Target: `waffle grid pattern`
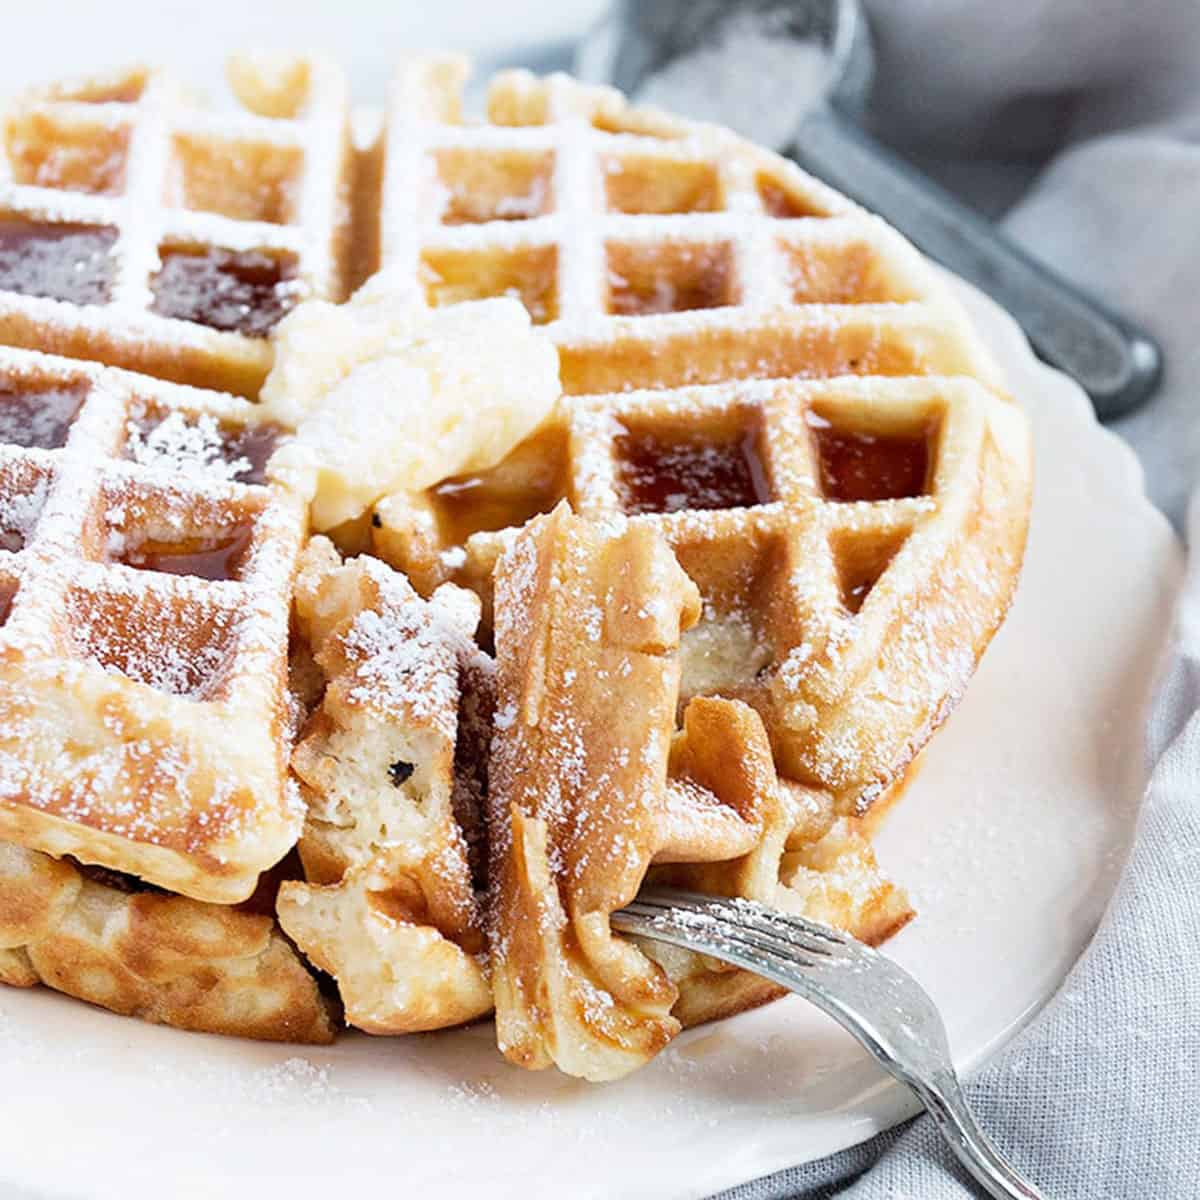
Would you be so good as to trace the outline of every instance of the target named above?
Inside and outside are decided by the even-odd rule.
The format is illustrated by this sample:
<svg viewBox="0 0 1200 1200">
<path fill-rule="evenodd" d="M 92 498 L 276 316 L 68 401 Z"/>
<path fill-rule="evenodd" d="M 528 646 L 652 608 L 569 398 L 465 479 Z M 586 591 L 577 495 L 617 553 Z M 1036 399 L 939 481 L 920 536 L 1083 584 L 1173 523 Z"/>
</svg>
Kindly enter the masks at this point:
<svg viewBox="0 0 1200 1200">
<path fill-rule="evenodd" d="M 619 514 L 659 524 L 706 598 L 705 620 L 685 638 L 685 695 L 719 693 L 749 700 L 762 714 L 782 773 L 836 794 L 844 809 L 865 808 L 896 779 L 957 698 L 1009 601 L 1023 543 L 1028 491 L 1027 449 L 1021 416 L 1007 400 L 1000 375 L 935 268 L 889 227 L 781 159 L 719 129 L 628 106 L 621 94 L 561 77 L 504 72 L 491 81 L 485 123 L 464 123 L 460 101 L 467 65 L 452 58 L 405 63 L 394 80 L 381 152 L 380 264 L 437 304 L 500 294 L 518 295 L 559 345 L 564 392 L 560 432 L 518 449 L 488 477 L 452 482 L 409 510 L 393 497 L 377 509 L 376 550 L 410 571 L 423 587 L 449 575 L 488 593 L 491 568 L 515 528 L 565 495 L 578 512 L 602 518 Z M 900 472 L 879 494 L 829 495 L 822 414 L 857 432 L 841 455 L 864 476 Z M 878 460 L 878 444 L 897 434 L 920 443 L 920 468 Z M 679 495 L 628 496 L 632 471 L 676 477 Z M 684 476 L 745 492 L 766 486 L 768 495 L 703 497 Z M 654 429 L 673 433 L 656 449 Z"/>
<path fill-rule="evenodd" d="M 283 789 L 283 692 L 292 573 L 304 530 L 303 514 L 291 499 L 261 485 L 235 481 L 256 469 L 248 457 L 221 458 L 222 445 L 237 449 L 254 428 L 269 437 L 250 405 L 229 398 L 18 350 L 0 352 L 5 391 L 0 412 L 46 391 L 78 398 L 78 411 L 39 446 L 0 445 L 0 580 L 7 603 L 0 643 L 0 835 L 54 854 L 69 853 L 200 899 L 236 902 L 250 893 L 259 872 L 276 862 L 294 841 L 297 823 Z M 206 452 L 188 463 L 174 453 L 154 460 L 155 429 L 207 433 Z M 24 439 L 16 422 L 5 429 L 7 439 Z"/>
<path fill-rule="evenodd" d="M 253 395 L 270 365 L 270 347 L 261 339 L 273 319 L 306 295 L 340 299 L 345 289 L 350 177 L 346 85 L 338 69 L 317 60 L 290 60 L 285 67 L 236 59 L 230 73 L 243 102 L 260 110 L 231 113 L 203 111 L 164 72 L 139 70 L 104 81 L 62 86 L 31 95 L 5 113 L 3 151 L 0 155 L 0 337 L 12 344 L 105 361 L 174 380 Z M 32 240 L 38 260 L 38 280 L 29 282 L 26 252 Z M 217 311 L 210 305 L 213 292 L 226 300 Z"/>
<path fill-rule="evenodd" d="M 407 62 L 394 79 L 380 142 L 350 162 L 341 76 L 311 59 L 234 64 L 232 82 L 250 113 L 231 118 L 199 112 L 167 78 L 149 70 L 46 91 L 5 115 L 0 160 L 0 339 L 254 395 L 271 360 L 263 333 L 286 306 L 304 295 L 341 299 L 349 269 L 383 269 L 435 305 L 499 295 L 518 296 L 559 347 L 565 396 L 553 420 L 488 473 L 385 499 L 356 532 L 426 595 L 447 578 L 470 585 L 490 605 L 494 567 L 529 518 L 565 499 L 604 533 L 661 531 L 704 602 L 699 622 L 681 638 L 679 715 L 693 696 L 745 700 L 759 713 L 761 762 L 779 774 L 779 830 L 820 799 L 822 829 L 853 829 L 853 851 L 818 850 L 798 824 L 774 843 L 771 888 L 830 870 L 861 909 L 881 882 L 855 820 L 896 781 L 959 696 L 1010 601 L 1024 540 L 1029 488 L 1027 434 L 996 369 L 937 272 L 896 233 L 788 164 L 719 130 L 628 107 L 616 92 L 509 71 L 492 81 L 486 124 L 463 122 L 461 60 Z M 0 352 L 0 840 L 52 855 L 70 854 L 199 900 L 238 903 L 298 839 L 303 807 L 284 785 L 290 720 L 285 687 L 292 580 L 306 522 L 291 500 L 260 483 L 273 432 L 248 402 L 20 350 Z M 684 1020 L 707 1019 L 766 997 L 703 987 Z M 385 799 L 415 755 L 372 739 L 376 782 Z M 53 298 L 3 289 L 29 248 Z M 669 833 L 683 847 L 703 832 L 700 809 L 681 807 Z M 172 317 L 215 284 L 218 312 L 204 324 Z M 390 973 L 393 959 L 342 940 L 336 947 Z M 622 844 L 595 832 L 597 856 Z M 714 887 L 742 895 L 744 881 Z"/>
<path fill-rule="evenodd" d="M 919 746 L 906 746 L 898 724 L 890 741 L 862 715 L 889 696 L 937 724 L 941 702 L 960 693 L 1006 599 L 1020 549 L 1002 491 L 1021 496 L 1029 480 L 1011 465 L 1020 460 L 1024 429 L 1018 412 L 975 382 L 962 378 L 915 377 L 906 379 L 747 381 L 698 388 L 571 398 L 561 406 L 559 428 L 541 437 L 536 448 L 540 479 L 556 481 L 534 497 L 518 485 L 524 472 L 500 469 L 449 488 L 436 507 L 464 494 L 494 525 L 467 536 L 465 560 L 447 575 L 488 594 L 492 569 L 533 502 L 543 512 L 565 497 L 577 512 L 603 522 L 624 517 L 658 527 L 702 592 L 705 613 L 695 629 L 685 633 L 683 697 L 715 693 L 747 700 L 764 716 L 781 770 L 862 809 L 894 780 Z M 443 510 L 435 524 L 460 536 L 463 524 Z M 893 663 L 881 649 L 891 637 L 906 648 Z M 438 562 L 459 564 L 448 537 Z M 922 608 L 913 604 L 914 588 L 929 594 Z M 868 728 L 878 736 L 875 745 L 862 740 Z M 991 475 L 996 493 L 977 484 Z M 387 553 L 387 525 L 378 540 Z"/>
<path fill-rule="evenodd" d="M 994 369 L 972 342 L 955 307 L 945 305 L 941 281 L 909 245 L 880 222 L 785 162 L 715 127 L 680 122 L 651 110 L 628 109 L 619 94 L 556 75 L 540 81 L 524 72 L 503 72 L 492 81 L 486 124 L 463 124 L 459 105 L 466 63 L 436 58 L 402 66 L 389 93 L 378 231 L 380 265 L 415 283 L 433 305 L 496 295 L 517 295 L 561 347 L 564 389 L 571 394 L 707 383 L 729 378 L 921 373 L 970 374 L 999 383 Z"/>
</svg>

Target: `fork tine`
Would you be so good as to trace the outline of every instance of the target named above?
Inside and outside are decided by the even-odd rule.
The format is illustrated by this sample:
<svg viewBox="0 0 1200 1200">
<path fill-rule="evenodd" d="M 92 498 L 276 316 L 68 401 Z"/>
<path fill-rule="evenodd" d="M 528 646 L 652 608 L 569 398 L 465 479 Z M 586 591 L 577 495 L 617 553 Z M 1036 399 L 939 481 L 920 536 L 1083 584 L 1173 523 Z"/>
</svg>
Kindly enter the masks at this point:
<svg viewBox="0 0 1200 1200">
<path fill-rule="evenodd" d="M 728 957 L 730 950 L 757 956 L 761 962 L 746 969 L 788 974 L 806 970 L 814 971 L 830 964 L 826 949 L 813 950 L 808 946 L 750 926 L 728 921 L 720 907 L 670 907 L 663 904 L 647 904 L 638 899 L 613 916 L 615 925 L 628 931 L 672 941 L 674 944 L 707 952 L 718 958 Z M 644 928 L 630 928 L 622 916 L 644 923 Z"/>
<path fill-rule="evenodd" d="M 740 928 L 809 954 L 834 959 L 851 957 L 868 948 L 845 934 L 796 915 L 777 912 L 750 901 L 709 896 L 666 889 L 651 889 L 637 897 L 638 902 L 652 906 L 659 911 L 677 911 L 681 909 L 713 916 L 719 914 L 720 918 Z"/>
<path fill-rule="evenodd" d="M 718 904 L 729 916 L 742 921 L 771 924 L 785 923 L 791 928 L 800 930 L 809 935 L 837 946 L 844 946 L 853 940 L 844 932 L 819 923 L 800 915 L 771 909 L 758 902 L 738 897 L 719 897 L 670 889 L 651 889 L 651 894 L 661 897 L 666 903 L 682 899 L 701 904 Z"/>
<path fill-rule="evenodd" d="M 816 967 L 829 956 L 824 947 L 815 951 L 802 941 L 789 942 L 776 936 L 764 936 L 760 930 L 728 919 L 722 909 L 715 905 L 709 906 L 683 905 L 675 906 L 647 904 L 636 901 L 624 911 L 634 913 L 646 920 L 655 933 L 661 930 L 677 929 L 685 939 L 703 940 L 720 948 L 731 942 L 756 952 L 781 954 L 808 967 Z"/>
<path fill-rule="evenodd" d="M 818 967 L 818 962 L 793 949 L 785 956 L 772 949 L 745 938 L 737 931 L 714 922 L 702 929 L 693 926 L 690 921 L 678 922 L 665 920 L 659 915 L 640 915 L 627 908 L 613 914 L 613 926 L 625 932 L 650 938 L 714 957 L 805 994 L 810 994 L 818 988 L 808 975 Z"/>
</svg>

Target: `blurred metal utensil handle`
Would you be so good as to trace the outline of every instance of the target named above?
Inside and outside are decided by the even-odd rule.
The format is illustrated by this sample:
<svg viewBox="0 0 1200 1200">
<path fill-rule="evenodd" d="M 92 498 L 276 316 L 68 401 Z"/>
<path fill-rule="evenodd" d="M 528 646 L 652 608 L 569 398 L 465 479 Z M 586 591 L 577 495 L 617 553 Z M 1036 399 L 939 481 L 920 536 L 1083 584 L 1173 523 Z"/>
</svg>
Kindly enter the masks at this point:
<svg viewBox="0 0 1200 1200">
<path fill-rule="evenodd" d="M 1151 396 L 1161 376 L 1161 351 L 1150 337 L 1029 256 L 989 222 L 879 144 L 831 106 L 823 105 L 803 117 L 791 152 L 802 167 L 886 219 L 927 254 L 986 292 L 1017 319 L 1041 359 L 1075 378 L 1087 392 L 1101 418 L 1116 418 Z"/>
</svg>

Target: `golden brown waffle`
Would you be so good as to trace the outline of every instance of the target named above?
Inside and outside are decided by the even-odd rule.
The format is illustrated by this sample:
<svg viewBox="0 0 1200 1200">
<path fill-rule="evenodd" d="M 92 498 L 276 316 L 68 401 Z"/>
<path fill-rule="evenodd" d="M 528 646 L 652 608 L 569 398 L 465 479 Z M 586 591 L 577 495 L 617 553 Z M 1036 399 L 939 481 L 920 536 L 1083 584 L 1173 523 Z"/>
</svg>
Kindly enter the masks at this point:
<svg viewBox="0 0 1200 1200">
<path fill-rule="evenodd" d="M 501 674 L 491 806 L 494 975 L 500 1042 L 511 1059 L 606 1079 L 636 1067 L 684 1026 L 763 1002 L 776 990 L 744 973 L 612 934 L 607 918 L 647 877 L 800 911 L 878 942 L 912 915 L 872 858 L 863 813 L 892 786 L 957 699 L 1011 600 L 1023 548 L 1031 479 L 1025 424 L 940 276 L 896 233 L 785 162 L 718 129 L 629 108 L 616 92 L 512 71 L 493 80 L 484 124 L 462 121 L 460 60 L 409 61 L 396 76 L 379 145 L 350 172 L 342 78 L 316 59 L 237 60 L 232 81 L 249 114 L 207 115 L 155 71 L 45 90 L 6 111 L 0 185 L 0 338 L 254 395 L 271 360 L 267 329 L 300 296 L 342 297 L 351 274 L 376 268 L 433 304 L 516 295 L 559 347 L 564 395 L 552 419 L 489 472 L 390 497 L 339 539 L 405 570 L 420 596 L 382 564 L 313 545 L 299 589 L 288 698 L 288 597 L 305 519 L 283 495 L 259 486 L 263 452 L 276 435 L 244 402 L 19 351 L 0 351 L 0 840 L 1 979 L 52 986 L 188 1027 L 323 1039 L 329 1020 L 291 944 L 257 916 L 227 908 L 208 926 L 202 901 L 238 902 L 299 837 L 305 877 L 281 885 L 280 923 L 313 962 L 336 977 L 351 1024 L 387 1034 L 437 1028 L 482 1015 L 492 1003 L 477 905 L 492 669 L 473 636 L 480 600 L 488 644 L 497 561 L 495 632 Z M 137 894 L 42 850 L 133 874 L 185 896 Z M 302 797 L 284 788 L 286 755 L 306 712 L 292 764 Z"/>
<path fill-rule="evenodd" d="M 1030 492 L 1030 451 L 1024 418 L 1002 393 L 998 372 L 935 270 L 896 233 L 780 158 L 719 129 L 629 107 L 613 90 L 509 71 L 492 80 L 485 124 L 463 123 L 458 103 L 466 65 L 449 59 L 408 62 L 396 77 L 380 147 L 379 259 L 395 280 L 407 278 L 435 304 L 501 292 L 519 295 L 559 345 L 566 394 L 557 418 L 490 472 L 384 500 L 376 509 L 371 545 L 425 591 L 449 578 L 489 596 L 491 567 L 512 530 L 565 497 L 578 512 L 598 518 L 622 512 L 660 527 L 704 596 L 704 619 L 685 637 L 683 697 L 716 693 L 746 700 L 761 713 L 783 774 L 835 793 L 840 812 L 860 811 L 891 785 L 957 700 L 1012 597 L 1023 549 Z"/>
<path fill-rule="evenodd" d="M 607 534 L 562 508 L 523 530 L 498 566 L 496 615 L 497 703 L 489 795 L 492 977 L 498 1042 L 505 1056 L 525 1067 L 557 1066 L 590 1079 L 613 1078 L 639 1065 L 665 1045 L 680 1027 L 669 1013 L 676 994 L 663 973 L 609 926 L 609 913 L 634 897 L 654 854 L 665 839 L 665 782 L 679 678 L 678 635 L 698 614 L 698 596 L 661 539 L 647 528 Z"/>
<path fill-rule="evenodd" d="M 619 93 L 556 75 L 542 80 L 520 71 L 501 72 L 491 82 L 486 123 L 464 122 L 459 98 L 469 67 L 459 58 L 410 60 L 401 66 L 389 95 L 386 130 L 374 155 L 382 182 L 378 214 L 364 223 L 375 231 L 374 260 L 436 305 L 496 295 L 516 295 L 560 346 L 564 391 L 573 394 L 681 386 L 736 378 L 967 374 L 997 385 L 1000 376 L 932 267 L 900 235 L 784 160 L 722 129 L 628 107 Z"/>
<path fill-rule="evenodd" d="M 303 814 L 285 787 L 287 744 L 285 681 L 291 582 L 306 520 L 293 500 L 262 485 L 264 461 L 277 434 L 244 402 L 108 369 L 14 349 L 0 354 L 0 571 L 0 837 L 56 856 L 70 854 L 198 899 L 234 903 L 251 895 L 260 872 L 278 862 L 294 843 Z"/>
<path fill-rule="evenodd" d="M 646 881 L 711 894 L 743 898 L 840 928 L 872 946 L 884 941 L 915 916 L 906 896 L 880 870 L 860 820 L 834 816 L 829 794 L 776 778 L 770 748 L 760 720 L 741 703 L 697 697 L 685 709 L 683 732 L 672 747 L 670 797 L 680 785 L 700 788 L 737 813 L 756 836 L 744 853 L 704 858 L 682 853 L 678 846 L 656 856 Z M 782 996 L 785 991 L 760 978 L 696 954 L 653 941 L 642 941 L 643 952 L 663 967 L 679 992 L 671 1014 L 685 1027 L 726 1016 Z M 694 817 L 685 827 L 692 842 L 696 841 L 699 823 Z"/>
<path fill-rule="evenodd" d="M 435 305 L 501 294 L 518 296 L 559 346 L 565 396 L 554 419 L 493 470 L 377 505 L 370 544 L 427 594 L 447 579 L 471 585 L 490 608 L 493 571 L 500 560 L 496 625 L 503 714 L 516 696 L 538 713 L 555 713 L 544 758 L 517 733 L 498 731 L 493 833 L 513 825 L 511 848 L 498 850 L 495 982 L 500 1042 L 512 1059 L 606 1078 L 642 1061 L 676 1026 L 739 1010 L 775 993 L 761 982 L 692 957 L 648 949 L 667 977 L 609 932 L 606 913 L 629 897 L 646 874 L 810 913 L 878 942 L 911 916 L 906 900 L 880 875 L 857 816 L 902 780 L 914 756 L 955 703 L 1009 604 L 1023 553 L 1030 485 L 1028 433 L 993 364 L 936 271 L 893 231 L 783 161 L 720 130 L 629 108 L 614 91 L 511 72 L 492 80 L 485 123 L 464 121 L 458 100 L 466 69 L 457 59 L 408 62 L 396 77 L 375 164 L 382 182 L 375 251 L 379 265 Z M 591 701 L 570 696 L 562 680 L 510 665 L 528 635 L 500 610 L 520 603 L 506 568 L 531 536 L 524 523 L 564 499 L 600 527 L 663 535 L 703 598 L 700 620 L 681 632 L 673 717 L 707 732 L 681 736 L 671 773 L 616 823 L 574 794 L 564 817 L 560 763 L 570 749 L 554 741 L 568 715 L 591 730 L 575 740 L 619 755 L 624 695 L 613 685 Z M 543 659 L 591 681 L 599 669 L 570 633 L 583 620 L 535 591 Z M 629 846 L 631 877 L 614 870 L 579 884 L 561 822 L 587 827 L 587 860 L 605 863 Z M 718 798 L 670 833 L 682 777 Z M 662 725 L 642 685 L 635 743 Z M 722 850 L 708 863 L 694 841 L 716 821 Z M 715 695 L 749 703 L 762 721 L 737 705 L 688 700 Z M 705 776 L 704 745 L 724 747 Z M 507 778 L 505 762 L 524 765 L 519 784 Z"/>
<path fill-rule="evenodd" d="M 0 342 L 104 362 L 195 385 L 254 395 L 270 365 L 269 328 L 289 307 L 308 296 L 341 300 L 347 285 L 352 159 L 348 138 L 346 85 L 339 69 L 317 58 L 244 56 L 231 60 L 229 75 L 242 112 L 211 112 L 197 105 L 166 73 L 140 68 L 105 78 L 62 84 L 28 94 L 4 110 L 0 166 Z"/>
<path fill-rule="evenodd" d="M 632 900 L 647 877 L 758 901 L 834 922 L 869 940 L 881 940 L 912 915 L 903 896 L 880 875 L 865 841 L 834 816 L 827 797 L 779 785 L 762 723 L 752 710 L 736 701 L 697 698 L 687 706 L 682 730 L 672 742 L 681 670 L 679 636 L 698 617 L 698 593 L 652 525 L 618 519 L 602 524 L 572 515 L 564 505 L 523 529 L 498 564 L 496 585 L 497 714 L 490 782 L 492 870 L 491 945 L 498 1039 L 505 1056 L 529 1068 L 550 1065 L 590 1079 L 616 1078 L 646 1061 L 686 1023 L 695 1023 L 771 999 L 779 989 L 689 954 L 646 951 L 610 930 L 610 913 Z"/>
<path fill-rule="evenodd" d="M 565 399 L 554 422 L 491 473 L 442 485 L 418 500 L 393 496 L 377 508 L 374 547 L 426 589 L 448 578 L 471 584 L 487 598 L 495 559 L 512 534 L 489 530 L 517 525 L 532 513 L 565 497 L 578 513 L 602 521 L 622 514 L 661 530 L 704 597 L 703 617 L 683 638 L 683 699 L 716 693 L 752 703 L 765 721 L 780 768 L 789 777 L 833 792 L 843 813 L 862 809 L 894 783 L 960 694 L 1009 603 L 1023 549 L 1029 486 L 1026 432 L 1020 412 L 969 378 L 865 379 L 846 377 L 831 381 L 748 381 L 697 388 Z"/>
<path fill-rule="evenodd" d="M 333 1039 L 333 1018 L 314 980 L 269 916 L 144 890 L 128 877 L 112 877 L 11 844 L 0 843 L 0 982 L 13 986 L 45 985 L 116 1012 L 187 1029 L 277 1041 L 323 1043 Z"/>
<path fill-rule="evenodd" d="M 482 963 L 483 933 L 472 874 L 481 874 L 481 803 L 492 717 L 493 667 L 472 641 L 480 606 L 474 595 L 447 584 L 426 603 L 402 577 L 375 560 L 360 558 L 344 564 L 328 540 L 315 537 L 305 554 L 295 596 L 300 628 L 327 680 L 322 699 L 293 754 L 292 764 L 309 812 L 299 847 L 308 882 L 284 882 L 277 907 L 282 927 L 312 961 L 337 979 L 349 1023 L 372 1033 L 408 1033 L 462 1023 L 490 1011 L 491 995 Z"/>
</svg>

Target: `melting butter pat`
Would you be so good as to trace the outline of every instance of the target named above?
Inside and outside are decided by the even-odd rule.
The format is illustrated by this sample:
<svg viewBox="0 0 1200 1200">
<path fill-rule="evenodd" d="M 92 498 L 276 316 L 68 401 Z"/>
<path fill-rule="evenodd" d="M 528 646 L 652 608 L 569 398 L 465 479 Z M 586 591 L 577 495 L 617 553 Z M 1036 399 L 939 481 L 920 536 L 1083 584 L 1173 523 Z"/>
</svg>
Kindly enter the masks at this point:
<svg viewBox="0 0 1200 1200">
<path fill-rule="evenodd" d="M 386 494 L 421 491 L 455 475 L 482 471 L 496 464 L 540 425 L 554 407 L 560 393 L 557 352 L 550 340 L 534 329 L 521 303 L 504 297 L 431 310 L 380 275 L 341 307 L 315 300 L 298 305 L 275 329 L 276 362 L 260 397 L 270 417 L 293 432 L 270 460 L 269 476 L 308 499 L 314 528 L 324 531 L 360 516 Z"/>
</svg>

